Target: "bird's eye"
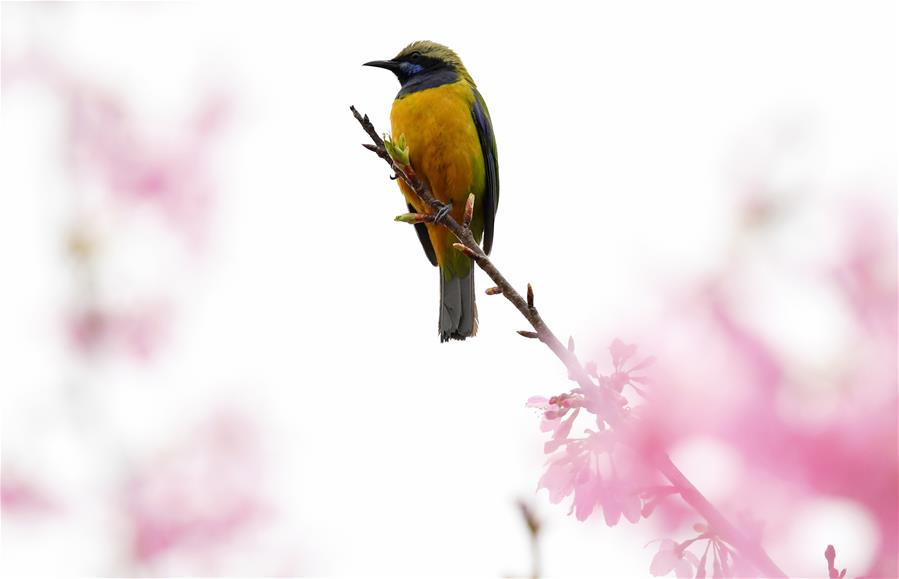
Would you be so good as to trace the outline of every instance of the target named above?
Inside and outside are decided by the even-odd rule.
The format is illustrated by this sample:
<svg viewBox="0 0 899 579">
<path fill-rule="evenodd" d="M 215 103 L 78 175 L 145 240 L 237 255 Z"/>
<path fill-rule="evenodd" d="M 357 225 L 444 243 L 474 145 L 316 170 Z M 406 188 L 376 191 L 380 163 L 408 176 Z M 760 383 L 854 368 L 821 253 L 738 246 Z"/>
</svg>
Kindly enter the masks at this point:
<svg viewBox="0 0 899 579">
<path fill-rule="evenodd" d="M 421 56 L 422 55 L 418 52 L 414 52 L 409 55 L 409 59 L 410 61 L 415 62 L 419 60 Z"/>
</svg>

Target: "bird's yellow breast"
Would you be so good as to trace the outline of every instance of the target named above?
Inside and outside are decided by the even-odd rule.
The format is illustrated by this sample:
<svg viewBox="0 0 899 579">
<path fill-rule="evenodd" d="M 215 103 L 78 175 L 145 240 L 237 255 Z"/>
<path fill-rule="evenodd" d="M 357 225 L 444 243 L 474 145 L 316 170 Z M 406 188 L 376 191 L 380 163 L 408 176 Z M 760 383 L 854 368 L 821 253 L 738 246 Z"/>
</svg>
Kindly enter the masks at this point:
<svg viewBox="0 0 899 579">
<path fill-rule="evenodd" d="M 472 116 L 473 93 L 469 84 L 465 80 L 409 94 L 394 101 L 391 115 L 392 133 L 395 139 L 404 134 L 409 148 L 411 164 L 416 173 L 427 182 L 436 198 L 444 202 L 452 201 L 455 208 L 461 209 L 470 193 L 481 194 L 484 187 L 484 163 L 477 131 Z M 412 205 L 419 209 L 417 200 L 411 199 Z"/>
<path fill-rule="evenodd" d="M 471 86 L 463 79 L 457 82 L 408 94 L 395 100 L 391 112 L 392 135 L 395 140 L 404 134 L 409 148 L 410 162 L 417 175 L 426 182 L 435 198 L 453 204 L 452 216 L 461 222 L 465 204 L 470 192 L 476 195 L 475 216 L 471 228 L 479 241 L 483 228 L 480 208 L 486 181 L 484 160 L 477 131 L 471 112 L 474 98 Z M 428 225 L 428 230 L 439 264 L 467 271 L 470 266 L 467 259 L 454 263 L 461 254 L 452 249 L 453 237 L 444 228 Z M 419 212 L 430 212 L 406 186 L 402 181 L 397 180 L 407 200 Z"/>
</svg>

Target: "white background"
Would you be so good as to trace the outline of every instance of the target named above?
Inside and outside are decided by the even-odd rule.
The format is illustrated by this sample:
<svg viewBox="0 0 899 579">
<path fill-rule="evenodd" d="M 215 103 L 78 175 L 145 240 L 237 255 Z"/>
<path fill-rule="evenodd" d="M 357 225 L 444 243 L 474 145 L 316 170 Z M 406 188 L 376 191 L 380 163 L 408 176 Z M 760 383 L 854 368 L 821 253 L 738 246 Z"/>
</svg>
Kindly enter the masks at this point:
<svg viewBox="0 0 899 579">
<path fill-rule="evenodd" d="M 502 188 L 493 258 L 513 284 L 534 283 L 539 309 L 562 338 L 575 334 L 580 351 L 601 361 L 608 340 L 647 323 L 664 305 L 664 290 L 721 265 L 734 223 L 736 195 L 755 170 L 788 187 L 800 179 L 812 200 L 861 190 L 892 194 L 895 179 L 896 19 L 892 2 L 667 2 L 512 4 L 461 1 L 450 3 L 281 4 L 3 5 L 3 63 L 37 45 L 74 71 L 127 96 L 145 118 L 176 118 L 208 86 L 223 86 L 234 95 L 234 114 L 215 167 L 220 194 L 208 251 L 184 279 L 144 277 L 178 295 L 174 336 L 154 366 L 111 363 L 96 372 L 98 430 L 138 457 L 223 402 L 243 407 L 259 421 L 270 453 L 268 477 L 286 529 L 282 548 L 292 551 L 302 574 L 507 574 L 527 570 L 527 539 L 512 501 L 533 494 L 542 462 L 537 417 L 523 406 L 529 396 L 568 389 L 563 369 L 545 348 L 514 335 L 524 322 L 503 298 L 479 295 L 480 335 L 463 343 L 440 344 L 436 336 L 438 278 L 408 226 L 391 222 L 405 208 L 384 164 L 358 145 L 366 139 L 347 109 L 353 103 L 385 132 L 396 81 L 388 72 L 360 67 L 367 60 L 390 58 L 412 39 L 433 39 L 457 50 L 490 106 L 498 145 Z M 73 369 L 56 327 L 62 297 L 60 235 L 67 184 L 59 156 L 60 106 L 35 89 L 17 88 L 3 93 L 2 261 L 7 265 L 0 311 L 4 375 L 4 449 L 34 445 L 30 468 L 64 482 L 71 499 L 84 501 L 87 522 L 3 527 L 3 569 L 10 573 L 104 574 L 117 548 L 104 526 L 102 474 L 109 469 L 93 444 L 74 442 L 52 416 L 35 426 L 19 418 L 39 415 Z M 541 494 L 538 502 L 547 519 L 544 568 L 551 574 L 646 575 L 653 548 L 642 545 L 657 537 L 650 522 L 612 529 L 567 518 Z M 767 164 L 775 134 L 796 129 L 808 136 L 797 159 L 772 177 Z M 776 320 L 801 336 L 808 318 Z M 812 313 L 809 334 L 827 333 L 826 323 Z M 250 562 L 243 572 L 273 572 Z"/>
</svg>

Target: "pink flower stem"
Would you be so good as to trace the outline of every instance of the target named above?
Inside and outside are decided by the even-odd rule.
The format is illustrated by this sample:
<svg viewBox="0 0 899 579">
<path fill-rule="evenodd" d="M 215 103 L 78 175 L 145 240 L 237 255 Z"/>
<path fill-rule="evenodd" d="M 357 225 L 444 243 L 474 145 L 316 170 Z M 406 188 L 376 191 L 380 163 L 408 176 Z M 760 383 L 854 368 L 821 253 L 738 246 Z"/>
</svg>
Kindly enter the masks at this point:
<svg viewBox="0 0 899 579">
<path fill-rule="evenodd" d="M 532 327 L 537 338 L 549 347 L 566 367 L 570 378 L 584 388 L 592 390 L 599 387 L 591 378 L 574 353 L 559 340 L 543 320 L 534 306 L 533 290 L 529 287 L 527 300 L 519 294 L 494 265 L 475 240 L 469 228 L 463 226 L 448 215 L 439 222 L 459 239 L 459 249 L 471 258 L 493 281 L 501 294 L 522 314 Z M 770 558 L 760 545 L 742 534 L 707 500 L 673 463 L 666 453 L 658 453 L 654 458 L 654 466 L 677 488 L 678 492 L 689 505 L 706 520 L 719 535 L 739 550 L 760 571 L 767 577 L 788 577 Z M 441 206 L 431 193 L 425 183 L 418 179 L 411 166 L 401 165 L 390 157 L 381 138 L 368 118 L 350 106 L 353 115 L 374 143 L 362 145 L 386 161 L 394 171 L 426 205 L 437 211 Z M 612 426 L 623 427 L 615 416 L 603 416 Z"/>
</svg>

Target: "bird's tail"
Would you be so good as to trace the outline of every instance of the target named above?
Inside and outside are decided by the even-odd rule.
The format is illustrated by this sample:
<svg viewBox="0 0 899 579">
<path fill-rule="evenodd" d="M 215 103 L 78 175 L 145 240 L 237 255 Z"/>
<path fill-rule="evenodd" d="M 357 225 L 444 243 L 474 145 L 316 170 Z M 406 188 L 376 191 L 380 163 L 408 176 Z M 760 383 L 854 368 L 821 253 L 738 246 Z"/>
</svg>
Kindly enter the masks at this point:
<svg viewBox="0 0 899 579">
<path fill-rule="evenodd" d="M 440 270 L 440 299 L 439 332 L 441 343 L 450 340 L 463 340 L 467 337 L 476 335 L 478 323 L 474 289 L 474 265 L 473 263 L 464 277 L 455 277 L 451 275 L 445 275 L 443 269 Z"/>
</svg>

